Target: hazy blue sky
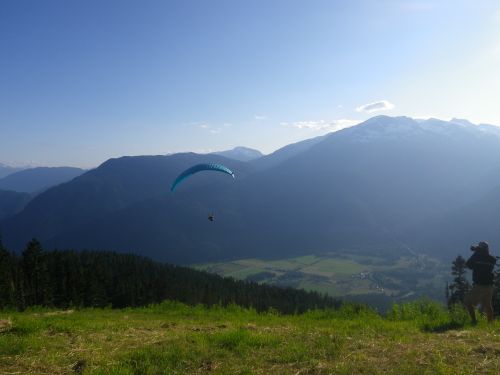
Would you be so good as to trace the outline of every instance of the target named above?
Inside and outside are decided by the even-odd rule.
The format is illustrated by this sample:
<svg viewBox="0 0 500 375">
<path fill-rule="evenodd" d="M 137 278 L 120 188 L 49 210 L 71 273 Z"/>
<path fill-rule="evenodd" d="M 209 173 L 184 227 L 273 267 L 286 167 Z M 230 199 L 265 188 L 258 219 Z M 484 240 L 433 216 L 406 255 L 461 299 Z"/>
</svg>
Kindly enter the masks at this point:
<svg viewBox="0 0 500 375">
<path fill-rule="evenodd" d="M 474 122 L 500 124 L 500 1 L 406 1 L 228 0 L 134 1 L 118 0 L 44 1 L 2 0 L 0 4 L 0 162 L 21 164 L 95 166 L 110 157 L 144 154 L 159 154 L 189 150 L 200 152 L 227 149 L 239 145 L 253 147 L 267 153 L 289 143 L 322 134 L 378 114 L 466 118 Z"/>
</svg>

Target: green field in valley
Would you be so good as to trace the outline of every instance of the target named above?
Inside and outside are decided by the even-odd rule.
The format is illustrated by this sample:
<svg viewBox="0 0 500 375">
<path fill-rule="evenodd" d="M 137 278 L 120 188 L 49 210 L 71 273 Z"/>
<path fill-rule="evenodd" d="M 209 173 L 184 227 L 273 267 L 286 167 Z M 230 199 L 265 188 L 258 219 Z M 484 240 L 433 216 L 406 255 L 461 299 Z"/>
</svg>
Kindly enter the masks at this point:
<svg viewBox="0 0 500 375">
<path fill-rule="evenodd" d="M 366 296 L 377 297 L 387 303 L 405 301 L 425 296 L 438 300 L 444 300 L 444 293 L 446 281 L 449 277 L 450 265 L 424 255 L 405 254 L 396 256 L 358 254 L 346 251 L 316 255 L 310 255 L 284 259 L 243 259 L 194 265 L 195 268 L 204 270 L 224 276 L 270 284 L 318 291 L 334 296 L 343 297 L 347 296 L 359 300 Z"/>
<path fill-rule="evenodd" d="M 93 374 L 218 374 L 466 374 L 497 374 L 500 367 L 500 324 L 488 325 L 482 319 L 477 327 L 470 327 L 462 310 L 457 310 L 450 314 L 437 304 L 425 302 L 415 303 L 396 308 L 386 319 L 369 310 L 347 305 L 336 311 L 313 311 L 300 315 L 279 315 L 272 311 L 260 314 L 234 306 L 207 308 L 201 306 L 190 307 L 172 301 L 150 307 L 118 310 L 104 309 L 90 309 L 62 311 L 48 310 L 17 312 L 0 312 L 0 374 Z"/>
</svg>

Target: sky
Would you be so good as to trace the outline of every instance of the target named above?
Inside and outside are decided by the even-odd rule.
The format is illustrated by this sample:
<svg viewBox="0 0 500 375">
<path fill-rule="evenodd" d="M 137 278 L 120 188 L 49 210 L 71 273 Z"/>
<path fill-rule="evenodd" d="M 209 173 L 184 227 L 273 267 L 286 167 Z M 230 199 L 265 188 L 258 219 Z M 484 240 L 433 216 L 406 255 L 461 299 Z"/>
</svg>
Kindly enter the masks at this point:
<svg viewBox="0 0 500 375">
<path fill-rule="evenodd" d="M 112 157 L 159 154 L 189 151 L 207 152 L 247 146 L 269 153 L 285 145 L 353 125 L 376 115 L 449 118 L 464 118 L 476 123 L 500 124 L 500 1 L 491 0 L 409 1 L 261 0 L 179 0 L 138 1 L 120 0 L 0 0 L 0 163 L 15 165 L 73 166 L 92 168 Z"/>
</svg>

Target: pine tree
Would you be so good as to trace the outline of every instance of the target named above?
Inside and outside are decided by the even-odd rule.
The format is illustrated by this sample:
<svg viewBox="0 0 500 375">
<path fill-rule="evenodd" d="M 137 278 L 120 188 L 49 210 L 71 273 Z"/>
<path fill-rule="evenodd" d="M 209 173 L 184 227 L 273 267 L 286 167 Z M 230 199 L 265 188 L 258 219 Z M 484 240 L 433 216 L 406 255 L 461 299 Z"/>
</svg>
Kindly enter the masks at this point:
<svg viewBox="0 0 500 375">
<path fill-rule="evenodd" d="M 52 300 L 52 295 L 50 286 L 48 269 L 47 265 L 47 261 L 40 243 L 36 239 L 32 239 L 28 244 L 22 255 L 22 270 L 25 302 L 27 306 L 34 305 L 42 305 L 46 306 L 51 304 Z"/>
<path fill-rule="evenodd" d="M 16 289 L 15 288 L 15 273 L 14 275 L 15 260 L 14 256 L 7 251 L 3 245 L 2 239 L 0 235 L 0 309 L 7 307 L 12 307 L 16 305 L 15 296 Z"/>
<path fill-rule="evenodd" d="M 90 306 L 101 307 L 109 305 L 119 308 L 131 306 L 141 306 L 166 300 L 175 300 L 192 305 L 202 303 L 208 306 L 215 304 L 225 306 L 232 303 L 245 307 L 252 307 L 260 311 L 265 311 L 271 308 L 283 313 L 300 313 L 312 308 L 330 307 L 337 308 L 341 305 L 338 300 L 315 293 L 302 290 L 265 285 L 227 278 L 183 267 L 159 263 L 139 256 L 95 251 L 53 251 L 45 252 L 38 241 L 32 240 L 27 246 L 20 259 L 10 253 L 10 271 L 2 272 L 2 276 L 10 272 L 14 287 L 13 304 L 21 310 L 34 305 L 54 306 L 64 308 L 71 306 Z M 6 292 L 3 287 L 0 292 Z"/>
<path fill-rule="evenodd" d="M 459 255 L 452 264 L 452 269 L 451 273 L 453 277 L 453 282 L 449 286 L 450 294 L 449 292 L 448 306 L 459 303 L 463 303 L 466 293 L 470 290 L 470 285 L 466 278 L 466 262 L 464 258 Z"/>
</svg>

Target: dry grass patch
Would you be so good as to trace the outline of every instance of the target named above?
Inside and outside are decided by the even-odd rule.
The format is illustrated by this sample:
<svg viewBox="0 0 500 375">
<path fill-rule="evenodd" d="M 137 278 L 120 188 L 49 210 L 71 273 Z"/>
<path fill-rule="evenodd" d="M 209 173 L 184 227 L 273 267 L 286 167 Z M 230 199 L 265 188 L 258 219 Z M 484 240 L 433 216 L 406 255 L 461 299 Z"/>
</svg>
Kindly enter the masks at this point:
<svg viewBox="0 0 500 375">
<path fill-rule="evenodd" d="M 10 318 L 8 319 L 0 319 L 0 333 L 8 331 L 12 328 L 12 322 Z"/>
</svg>

